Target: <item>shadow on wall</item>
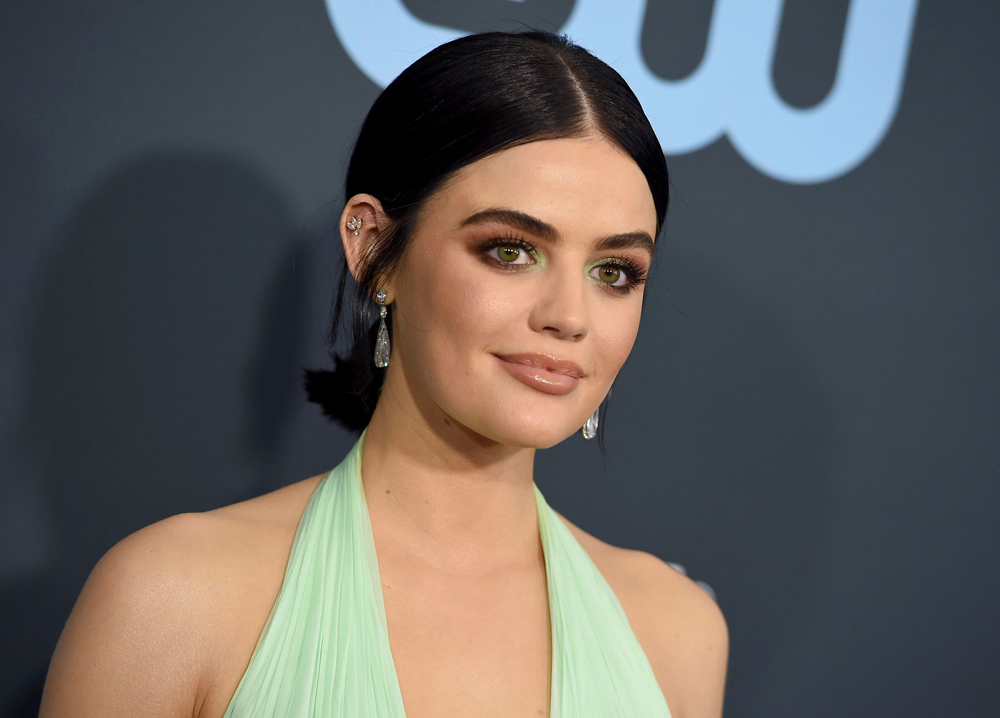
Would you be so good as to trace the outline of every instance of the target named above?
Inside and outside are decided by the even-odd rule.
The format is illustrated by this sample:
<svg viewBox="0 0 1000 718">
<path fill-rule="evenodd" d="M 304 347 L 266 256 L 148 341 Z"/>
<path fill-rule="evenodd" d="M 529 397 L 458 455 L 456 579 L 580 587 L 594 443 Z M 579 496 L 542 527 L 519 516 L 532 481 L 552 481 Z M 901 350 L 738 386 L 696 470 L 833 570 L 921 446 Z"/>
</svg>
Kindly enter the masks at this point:
<svg viewBox="0 0 1000 718">
<path fill-rule="evenodd" d="M 55 558 L 43 571 L 6 586 L 0 598 L 8 645 L 0 658 L 0 676 L 20 686 L 0 712 L 4 716 L 37 715 L 41 687 L 54 644 L 87 575 L 103 553 L 131 532 L 175 513 L 210 509 L 273 489 L 272 469 L 280 459 L 295 408 L 304 398 L 299 386 L 306 308 L 306 253 L 281 198 L 255 171 L 232 159 L 213 155 L 165 153 L 142 158 L 119 169 L 82 203 L 69 222 L 39 289 L 30 347 L 30 371 L 23 442 L 41 471 L 45 507 L 57 532 Z"/>
</svg>

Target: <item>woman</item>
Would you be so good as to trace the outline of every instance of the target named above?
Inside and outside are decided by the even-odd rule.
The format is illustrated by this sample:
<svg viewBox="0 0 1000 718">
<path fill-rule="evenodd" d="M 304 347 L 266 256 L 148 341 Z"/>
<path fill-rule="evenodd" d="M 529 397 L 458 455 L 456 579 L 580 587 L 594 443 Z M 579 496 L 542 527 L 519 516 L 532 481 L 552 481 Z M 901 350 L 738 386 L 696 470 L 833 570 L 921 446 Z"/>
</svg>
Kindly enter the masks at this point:
<svg viewBox="0 0 1000 718">
<path fill-rule="evenodd" d="M 642 307 L 643 284 L 667 209 L 667 169 L 658 142 L 634 95 L 616 72 L 584 50 L 549 33 L 478 34 L 440 46 L 413 64 L 381 93 L 364 122 L 349 165 L 340 229 L 346 265 L 333 315 L 332 347 L 346 307 L 351 310 L 354 346 L 332 372 L 307 372 L 307 390 L 332 418 L 363 434 L 346 459 L 334 470 L 260 497 L 206 513 L 173 516 L 124 539 L 99 562 L 84 588 L 54 655 L 43 699 L 42 716 L 404 716 L 562 716 L 712 718 L 721 715 L 728 645 L 726 626 L 717 606 L 699 587 L 653 556 L 604 544 L 555 514 L 533 484 L 533 454 L 581 430 L 592 437 L 599 407 L 633 346 Z"/>
</svg>

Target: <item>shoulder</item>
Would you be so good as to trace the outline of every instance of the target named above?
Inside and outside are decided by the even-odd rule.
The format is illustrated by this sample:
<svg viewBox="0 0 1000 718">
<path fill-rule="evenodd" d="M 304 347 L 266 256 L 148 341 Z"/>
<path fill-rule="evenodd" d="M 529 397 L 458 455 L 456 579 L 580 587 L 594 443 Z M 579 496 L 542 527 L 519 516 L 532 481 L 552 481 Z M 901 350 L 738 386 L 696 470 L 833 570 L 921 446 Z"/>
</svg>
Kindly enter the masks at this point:
<svg viewBox="0 0 1000 718">
<path fill-rule="evenodd" d="M 95 715 L 190 715 L 205 698 L 206 688 L 218 683 L 220 668 L 247 660 L 281 584 L 287 559 L 302 510 L 322 476 L 317 476 L 260 497 L 209 512 L 180 514 L 157 522 L 123 539 L 105 554 L 92 571 L 65 626 L 50 667 L 43 699 L 43 715 L 58 714 L 66 705 L 85 706 Z"/>
<path fill-rule="evenodd" d="M 139 609 L 162 609 L 169 613 L 183 612 L 187 616 L 196 616 L 201 609 L 218 609 L 220 602 L 232 601 L 234 588 L 244 586 L 252 592 L 256 587 L 255 582 L 267 579 L 268 567 L 285 564 L 302 511 L 320 477 L 311 478 L 258 497 L 207 512 L 179 514 L 155 523 L 123 539 L 103 556 L 89 578 L 80 599 L 86 605 L 96 598 L 104 598 Z"/>
<path fill-rule="evenodd" d="M 615 592 L 666 696 L 674 718 L 717 718 L 721 716 L 729 643 L 726 621 L 715 600 L 692 580 L 652 554 L 615 547 L 590 535 L 562 518 Z"/>
</svg>

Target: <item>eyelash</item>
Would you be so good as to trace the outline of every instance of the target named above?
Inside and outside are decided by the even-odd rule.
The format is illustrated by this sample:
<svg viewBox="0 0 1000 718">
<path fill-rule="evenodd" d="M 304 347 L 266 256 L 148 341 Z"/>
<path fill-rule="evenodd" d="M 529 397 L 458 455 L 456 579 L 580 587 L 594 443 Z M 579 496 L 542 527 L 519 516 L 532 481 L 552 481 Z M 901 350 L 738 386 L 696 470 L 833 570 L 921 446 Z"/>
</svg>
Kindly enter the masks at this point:
<svg viewBox="0 0 1000 718">
<path fill-rule="evenodd" d="M 621 286 L 614 286 L 599 281 L 606 289 L 625 296 L 646 282 L 647 278 L 646 271 L 629 258 L 622 256 L 610 256 L 593 267 L 614 266 L 620 268 L 626 274 L 626 283 Z M 536 255 L 537 251 L 535 247 L 519 236 L 507 234 L 493 237 L 485 241 L 480 247 L 483 256 L 490 264 L 499 268 L 504 271 L 520 271 L 527 265 L 519 265 L 500 261 L 489 255 L 489 251 L 498 247 L 507 246 L 517 247 L 531 256 Z"/>
</svg>

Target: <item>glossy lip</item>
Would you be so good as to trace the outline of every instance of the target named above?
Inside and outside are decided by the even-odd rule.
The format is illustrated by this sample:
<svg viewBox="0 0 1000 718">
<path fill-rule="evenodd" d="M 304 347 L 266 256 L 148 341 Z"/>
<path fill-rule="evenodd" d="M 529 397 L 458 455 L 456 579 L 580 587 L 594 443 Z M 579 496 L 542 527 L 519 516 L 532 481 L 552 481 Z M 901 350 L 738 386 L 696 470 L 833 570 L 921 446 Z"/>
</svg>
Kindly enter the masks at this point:
<svg viewBox="0 0 1000 718">
<path fill-rule="evenodd" d="M 580 366 L 573 362 L 538 353 L 516 353 L 514 354 L 496 354 L 505 370 L 515 378 L 530 387 L 544 393 L 564 396 L 574 390 L 584 374 Z"/>
</svg>

